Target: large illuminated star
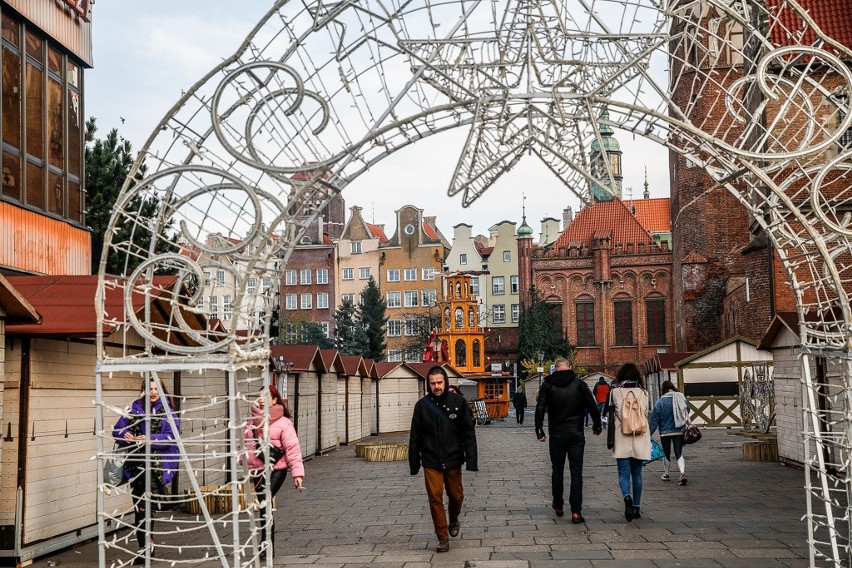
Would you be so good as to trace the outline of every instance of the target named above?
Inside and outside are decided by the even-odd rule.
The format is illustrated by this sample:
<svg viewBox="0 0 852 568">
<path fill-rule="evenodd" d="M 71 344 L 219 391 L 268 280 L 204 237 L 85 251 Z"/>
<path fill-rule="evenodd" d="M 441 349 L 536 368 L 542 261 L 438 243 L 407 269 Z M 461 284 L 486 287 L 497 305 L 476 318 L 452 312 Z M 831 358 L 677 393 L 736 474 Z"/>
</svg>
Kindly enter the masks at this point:
<svg viewBox="0 0 852 568">
<path fill-rule="evenodd" d="M 602 110 L 591 101 L 606 97 L 644 72 L 651 52 L 666 42 L 665 34 L 623 34 L 607 32 L 605 23 L 591 16 L 600 32 L 585 31 L 559 14 L 566 9 L 560 1 L 530 0 L 510 0 L 503 15 L 498 34 L 476 39 L 424 40 L 406 41 L 403 46 L 410 54 L 412 65 L 425 68 L 420 78 L 455 102 L 469 102 L 474 114 L 470 131 L 447 193 L 452 196 L 463 191 L 463 205 L 467 206 L 477 199 L 504 173 L 510 170 L 526 152 L 537 155 L 555 175 L 582 199 L 587 200 L 590 177 L 584 143 L 592 132 L 600 139 L 594 117 Z"/>
</svg>

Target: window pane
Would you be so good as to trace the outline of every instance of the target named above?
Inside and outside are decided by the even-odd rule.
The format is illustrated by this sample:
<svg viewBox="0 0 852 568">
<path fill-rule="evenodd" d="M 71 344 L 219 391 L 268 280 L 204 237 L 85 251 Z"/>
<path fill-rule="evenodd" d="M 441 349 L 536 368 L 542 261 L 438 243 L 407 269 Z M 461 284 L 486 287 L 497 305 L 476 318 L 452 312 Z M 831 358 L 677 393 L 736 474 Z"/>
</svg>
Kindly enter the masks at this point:
<svg viewBox="0 0 852 568">
<path fill-rule="evenodd" d="M 27 194 L 26 203 L 33 206 L 41 209 L 45 209 L 44 171 L 41 167 L 27 161 Z"/>
<path fill-rule="evenodd" d="M 8 13 L 4 13 L 2 17 L 2 38 L 18 47 L 19 45 L 20 37 L 19 24 L 8 15 Z"/>
<path fill-rule="evenodd" d="M 18 149 L 21 149 L 21 91 L 22 93 L 20 58 L 19 54 L 14 51 L 4 47 L 2 54 L 3 59 L 2 66 L 2 119 L 3 123 L 2 138 L 4 142 Z"/>
<path fill-rule="evenodd" d="M 44 159 L 43 128 L 44 98 L 42 80 L 43 72 L 27 63 L 26 88 L 26 103 L 27 153 L 40 159 Z"/>
<path fill-rule="evenodd" d="M 594 303 L 576 303 L 577 332 L 577 345 L 584 346 L 590 346 L 594 345 L 595 341 L 594 314 Z"/>
<path fill-rule="evenodd" d="M 665 323 L 665 301 L 662 299 L 653 299 L 651 300 L 646 300 L 646 315 L 647 323 L 648 343 L 653 345 L 666 344 Z"/>
<path fill-rule="evenodd" d="M 78 66 L 73 63 L 72 61 L 68 60 L 67 63 L 67 78 L 68 84 L 76 88 L 80 88 L 79 70 Z"/>
<path fill-rule="evenodd" d="M 4 151 L 2 160 L 2 195 L 19 200 L 21 199 L 21 173 L 20 156 L 15 155 L 7 151 Z"/>
<path fill-rule="evenodd" d="M 48 199 L 47 210 L 54 213 L 61 215 L 64 213 L 64 180 L 63 176 L 52 171 L 48 172 Z"/>
<path fill-rule="evenodd" d="M 62 60 L 62 55 L 56 50 L 52 47 L 48 46 L 48 70 L 62 78 L 63 71 Z"/>
<path fill-rule="evenodd" d="M 26 32 L 26 51 L 27 55 L 40 63 L 43 63 L 42 46 L 43 42 L 41 38 L 30 32 Z"/>
<path fill-rule="evenodd" d="M 48 81 L 48 122 L 49 144 L 49 163 L 57 167 L 64 169 L 64 158 L 63 154 L 64 142 L 63 115 L 63 89 L 60 83 L 52 79 Z"/>
<path fill-rule="evenodd" d="M 81 174 L 81 145 L 82 127 L 80 101 L 80 95 L 73 91 L 68 91 L 68 119 L 67 136 L 68 158 L 68 174 L 79 178 Z"/>
<path fill-rule="evenodd" d="M 614 306 L 615 330 L 615 345 L 633 345 L 632 328 L 632 303 L 629 301 L 615 301 Z"/>
</svg>

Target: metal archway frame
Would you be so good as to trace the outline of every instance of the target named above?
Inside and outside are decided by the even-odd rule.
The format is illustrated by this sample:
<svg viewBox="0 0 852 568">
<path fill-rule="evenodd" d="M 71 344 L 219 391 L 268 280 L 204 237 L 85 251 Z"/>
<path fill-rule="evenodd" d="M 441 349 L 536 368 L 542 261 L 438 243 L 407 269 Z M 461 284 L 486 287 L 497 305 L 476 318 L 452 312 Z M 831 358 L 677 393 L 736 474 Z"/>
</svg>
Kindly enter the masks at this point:
<svg viewBox="0 0 852 568">
<path fill-rule="evenodd" d="M 848 94 L 852 83 L 850 50 L 824 33 L 798 0 L 432 0 L 274 4 L 238 50 L 187 91 L 152 132 L 124 188 L 107 234 L 97 307 L 99 322 L 118 330 L 98 337 L 99 458 L 104 459 L 105 414 L 109 412 L 101 386 L 117 373 L 154 380 L 181 371 L 199 379 L 222 375 L 228 388 L 209 400 L 200 395 L 181 410 L 181 416 L 205 427 L 180 436 L 184 468 L 199 496 L 198 475 L 227 468 L 234 511 L 227 518 L 231 535 L 224 540 L 209 531 L 222 566 L 255 565 L 257 533 L 253 517 L 239 514 L 237 491 L 248 479 L 239 462 L 243 452 L 238 437 L 249 393 L 269 382 L 269 315 L 239 335 L 234 323 L 197 331 L 187 320 L 188 314 L 204 315 L 198 284 L 210 270 L 226 271 L 234 307 L 272 304 L 247 282 L 283 268 L 295 243 L 329 200 L 367 169 L 394 152 L 421 139 L 457 128 L 470 128 L 448 192 L 469 206 L 527 152 L 538 157 L 566 186 L 588 202 L 591 182 L 615 186 L 609 163 L 596 179 L 586 149 L 601 138 L 599 114 L 608 111 L 607 126 L 651 139 L 685 157 L 734 194 L 772 240 L 788 272 L 798 302 L 805 393 L 808 521 L 811 564 L 850 565 L 848 460 L 852 437 L 850 367 L 850 187 L 850 149 L 834 151 L 852 125 Z M 122 543 L 104 537 L 105 524 L 121 517 L 104 504 L 112 489 L 100 483 L 101 563 Z M 126 316 L 105 312 L 104 297 L 111 289 L 123 290 Z M 814 357 L 839 369 L 840 380 L 824 381 L 810 374 Z M 127 260 L 123 275 L 103 274 L 108 254 Z M 117 226 L 154 238 L 116 240 Z M 152 297 L 173 307 L 166 318 L 153 309 Z M 209 410 L 219 404 L 227 414 L 224 426 Z M 180 530 L 206 530 L 208 517 Z M 158 217 L 150 219 L 145 204 L 160 204 Z M 206 461 L 210 452 L 226 460 L 211 468 Z M 158 283 L 155 273 L 171 272 L 167 287 Z M 817 406 L 818 397 L 831 399 L 831 412 Z M 143 160 L 150 175 L 136 182 Z"/>
</svg>

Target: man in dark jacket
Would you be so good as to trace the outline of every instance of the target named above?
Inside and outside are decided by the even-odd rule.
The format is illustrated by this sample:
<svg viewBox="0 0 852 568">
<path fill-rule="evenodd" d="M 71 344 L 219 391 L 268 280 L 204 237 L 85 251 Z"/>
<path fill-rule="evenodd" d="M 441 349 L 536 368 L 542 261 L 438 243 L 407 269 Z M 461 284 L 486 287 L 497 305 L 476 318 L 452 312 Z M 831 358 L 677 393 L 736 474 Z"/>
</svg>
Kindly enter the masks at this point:
<svg viewBox="0 0 852 568">
<path fill-rule="evenodd" d="M 593 420 L 593 433 L 598 436 L 602 430 L 600 413 L 590 389 L 574 372 L 566 359 L 558 359 L 555 364 L 555 372 L 544 379 L 538 395 L 535 414 L 535 430 L 539 441 L 544 442 L 548 439 L 543 430 L 544 413 L 548 414 L 548 426 L 550 437 L 549 449 L 552 466 L 552 505 L 556 515 L 561 518 L 564 514 L 564 467 L 567 456 L 571 478 L 569 501 L 572 514 L 572 523 L 583 523 L 582 508 L 582 472 L 585 441 L 584 428 L 584 416 L 587 411 Z"/>
<path fill-rule="evenodd" d="M 517 422 L 519 424 L 523 424 L 525 410 L 527 405 L 527 399 L 522 385 L 516 392 L 513 398 L 513 405 L 515 409 Z"/>
<path fill-rule="evenodd" d="M 446 371 L 440 366 L 433 366 L 427 374 L 428 394 L 419 400 L 414 407 L 410 433 L 409 452 L 410 474 L 416 476 L 422 463 L 430 509 L 436 534 L 439 542 L 437 552 L 449 551 L 449 537 L 458 535 L 460 528 L 459 518 L 464 497 L 461 468 L 464 463 L 468 471 L 478 471 L 477 447 L 473 417 L 464 397 L 447 390 L 448 383 Z M 449 524 L 443 502 L 445 486 L 449 501 Z"/>
</svg>

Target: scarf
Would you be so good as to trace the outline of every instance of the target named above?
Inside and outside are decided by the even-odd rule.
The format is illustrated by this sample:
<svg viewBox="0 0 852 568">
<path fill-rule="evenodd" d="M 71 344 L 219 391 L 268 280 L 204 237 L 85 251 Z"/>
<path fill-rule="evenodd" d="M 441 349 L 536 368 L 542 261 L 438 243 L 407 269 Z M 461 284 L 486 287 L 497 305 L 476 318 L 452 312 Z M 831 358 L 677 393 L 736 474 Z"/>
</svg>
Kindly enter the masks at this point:
<svg viewBox="0 0 852 568">
<path fill-rule="evenodd" d="M 263 434 L 262 430 L 264 414 L 263 408 L 255 404 L 251 408 L 251 414 L 252 416 L 249 422 L 255 433 L 255 438 L 261 438 Z M 271 424 L 279 419 L 283 417 L 284 410 L 283 406 L 276 404 L 269 406 L 269 423 Z"/>
</svg>

